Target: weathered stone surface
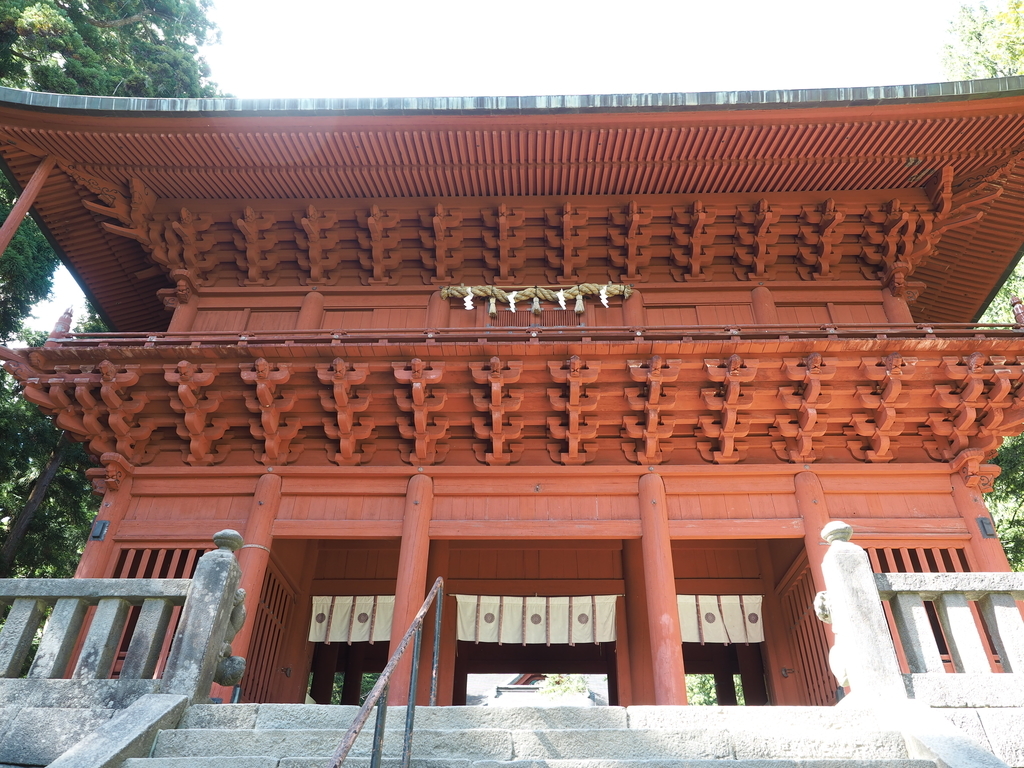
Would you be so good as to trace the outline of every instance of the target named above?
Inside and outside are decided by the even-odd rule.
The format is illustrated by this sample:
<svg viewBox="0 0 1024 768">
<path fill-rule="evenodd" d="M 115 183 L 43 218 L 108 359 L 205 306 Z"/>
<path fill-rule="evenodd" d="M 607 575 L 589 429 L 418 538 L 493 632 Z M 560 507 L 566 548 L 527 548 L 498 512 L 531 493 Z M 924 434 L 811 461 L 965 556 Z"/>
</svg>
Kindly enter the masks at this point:
<svg viewBox="0 0 1024 768">
<path fill-rule="evenodd" d="M 619 730 L 590 729 L 586 730 L 524 730 L 511 732 L 516 759 L 593 759 L 686 758 L 717 759 L 730 758 L 733 752 L 725 732 L 700 729 L 672 731 L 658 730 L 631 730 L 628 735 Z"/>
<path fill-rule="evenodd" d="M 0 706 L 33 707 L 106 708 L 124 708 L 136 699 L 144 695 L 157 692 L 160 680 L 85 680 L 57 679 L 44 681 L 28 679 L 0 679 Z"/>
<path fill-rule="evenodd" d="M 255 718 L 255 729 L 336 729 L 345 730 L 350 727 L 360 708 L 355 706 L 318 706 L 295 704 L 261 704 Z M 363 730 L 373 728 L 375 713 L 372 713 Z"/>
<path fill-rule="evenodd" d="M 412 768 L 468 768 L 480 764 L 463 759 L 444 758 L 436 759 L 423 759 L 414 757 L 410 760 Z M 325 768 L 325 762 L 323 758 L 285 758 L 280 761 L 279 768 Z M 365 757 L 349 757 L 344 764 L 344 768 L 369 768 L 371 758 Z M 400 758 L 384 758 L 381 763 L 382 768 L 400 768 L 401 764 Z M 505 766 L 508 762 L 494 762 L 489 764 Z"/>
<path fill-rule="evenodd" d="M 903 674 L 909 697 L 922 702 L 926 702 L 932 706 L 949 708 L 1024 707 L 1024 674 L 957 673 L 953 674 Z"/>
<path fill-rule="evenodd" d="M 924 593 L 953 592 L 966 593 L 973 596 L 983 593 L 997 592 L 1014 593 L 1020 600 L 1024 595 L 1024 574 L 1007 572 L 961 573 L 896 573 L 876 574 L 874 578 L 879 592 L 886 596 L 898 591 Z"/>
<path fill-rule="evenodd" d="M 634 706 L 626 708 L 629 728 L 642 729 L 717 728 L 759 729 L 769 732 L 785 729 L 797 729 L 801 731 L 844 730 L 879 731 L 891 728 L 869 710 L 831 707 L 788 707 L 782 706 L 760 707 L 680 706 Z"/>
<path fill-rule="evenodd" d="M 254 704 L 197 704 L 187 708 L 178 729 L 251 729 L 256 727 L 257 710 L 260 705 Z"/>
<path fill-rule="evenodd" d="M 18 713 L 0 741 L 0 761 L 28 765 L 47 765 L 99 727 L 109 721 L 115 711 L 107 709 L 74 709 L 54 707 L 26 707 Z"/>
<path fill-rule="evenodd" d="M 861 734 L 852 729 L 843 733 L 822 734 L 806 729 L 800 730 L 773 732 L 756 730 L 728 731 L 735 759 L 772 759 L 776 758 L 797 759 L 811 758 L 856 759 L 900 759 L 909 757 L 903 735 L 897 732 L 871 732 Z"/>
<path fill-rule="evenodd" d="M 187 592 L 190 580 L 180 579 L 8 579 L 0 583 L 0 597 L 27 597 L 50 598 L 75 597 L 84 599 L 87 603 L 96 604 L 101 598 L 116 597 L 125 599 L 134 605 L 140 605 L 147 598 L 174 598 L 179 605 Z"/>
<path fill-rule="evenodd" d="M 55 761 L 50 764 L 51 768 L 118 768 L 128 758 L 141 757 L 148 754 L 158 731 L 176 727 L 187 704 L 187 699 L 183 696 L 153 694 L 142 697 L 126 709 L 120 711 L 76 743 Z M 17 728 L 17 720 L 12 729 Z"/>
<path fill-rule="evenodd" d="M 253 756 L 245 757 L 211 757 L 203 759 L 201 768 L 276 768 L 279 764 L 278 758 Z M 125 761 L 122 768 L 198 768 L 195 758 L 190 757 L 166 758 L 133 758 Z M 318 768 L 324 768 L 324 762 L 323 758 L 317 758 Z"/>
<path fill-rule="evenodd" d="M 730 768 L 936 768 L 933 761 L 898 759 L 885 759 L 881 760 L 863 759 L 760 760 L 741 760 L 677 759 L 663 758 L 638 760 L 604 760 L 600 759 L 582 760 L 567 759 L 545 760 L 516 760 L 505 762 L 481 761 L 473 763 L 473 768 L 722 768 L 726 766 Z"/>
<path fill-rule="evenodd" d="M 937 713 L 957 728 L 965 737 L 981 748 L 989 751 L 993 751 L 979 715 L 979 710 L 973 709 L 940 709 Z"/>
<path fill-rule="evenodd" d="M 990 743 L 993 752 L 1009 765 L 1015 767 L 1024 766 L 1024 711 L 1017 709 L 985 709 L 978 711 L 979 718 Z"/>
<path fill-rule="evenodd" d="M 259 755 L 275 757 L 330 756 L 344 736 L 344 730 L 266 730 L 240 731 L 205 729 L 162 731 L 157 739 L 153 754 L 158 757 L 187 757 Z M 506 760 L 512 758 L 512 740 L 509 732 L 491 729 L 478 729 L 470 731 L 417 730 L 414 737 L 414 751 L 419 758 L 442 757 L 453 755 L 470 759 L 495 759 Z M 389 756 L 400 755 L 402 747 L 401 732 L 391 734 L 385 741 L 385 754 Z M 353 755 L 368 754 L 372 735 L 364 730 L 354 748 Z"/>
</svg>

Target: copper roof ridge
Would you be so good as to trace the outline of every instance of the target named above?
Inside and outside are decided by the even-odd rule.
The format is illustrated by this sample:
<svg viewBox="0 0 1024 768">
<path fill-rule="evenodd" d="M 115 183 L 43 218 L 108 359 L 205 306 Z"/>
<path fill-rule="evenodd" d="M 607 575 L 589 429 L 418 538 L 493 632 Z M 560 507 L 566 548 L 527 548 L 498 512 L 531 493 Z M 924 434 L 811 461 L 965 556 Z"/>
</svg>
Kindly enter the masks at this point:
<svg viewBox="0 0 1024 768">
<path fill-rule="evenodd" d="M 66 95 L 0 87 L 0 104 L 46 111 L 115 115 L 144 113 L 187 116 L 225 114 L 285 115 L 292 114 L 503 114 L 699 111 L 746 109 L 800 108 L 956 101 L 1024 95 L 1024 76 L 918 84 L 859 87 L 696 92 L 570 95 L 448 97 L 312 98 L 241 99 L 237 98 L 144 98 Z"/>
</svg>

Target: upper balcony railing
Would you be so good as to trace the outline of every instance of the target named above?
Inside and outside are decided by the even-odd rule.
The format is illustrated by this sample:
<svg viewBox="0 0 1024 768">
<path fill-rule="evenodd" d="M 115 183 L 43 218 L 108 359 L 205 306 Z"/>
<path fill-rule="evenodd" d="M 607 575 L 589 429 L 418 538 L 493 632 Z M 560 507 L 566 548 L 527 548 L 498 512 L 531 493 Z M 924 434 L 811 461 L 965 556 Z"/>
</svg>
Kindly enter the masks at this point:
<svg viewBox="0 0 1024 768">
<path fill-rule="evenodd" d="M 49 339 L 47 344 L 68 348 L 95 347 L 168 347 L 365 344 L 453 342 L 485 343 L 535 341 L 625 342 L 634 341 L 719 341 L 871 339 L 875 340 L 898 339 L 923 340 L 942 339 L 1024 339 L 1024 326 L 1017 324 L 970 323 L 964 324 L 920 324 L 721 325 L 663 326 L 586 326 L 572 327 L 536 326 L 513 328 L 478 327 L 411 329 L 396 328 L 337 330 L 324 329 L 277 331 L 199 331 L 164 333 L 103 333 L 73 334 Z"/>
</svg>

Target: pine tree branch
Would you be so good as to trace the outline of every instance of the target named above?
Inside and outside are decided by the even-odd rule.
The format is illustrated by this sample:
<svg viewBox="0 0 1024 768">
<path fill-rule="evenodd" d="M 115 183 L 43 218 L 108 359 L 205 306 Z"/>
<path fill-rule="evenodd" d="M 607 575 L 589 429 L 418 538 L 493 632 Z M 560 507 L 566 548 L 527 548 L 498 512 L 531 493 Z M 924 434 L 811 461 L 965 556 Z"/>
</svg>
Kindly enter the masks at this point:
<svg viewBox="0 0 1024 768">
<path fill-rule="evenodd" d="M 117 29 L 143 20 L 155 12 L 152 8 L 125 18 L 109 21 L 96 19 L 83 15 L 83 20 L 90 24 L 99 28 L 110 29 Z"/>
</svg>

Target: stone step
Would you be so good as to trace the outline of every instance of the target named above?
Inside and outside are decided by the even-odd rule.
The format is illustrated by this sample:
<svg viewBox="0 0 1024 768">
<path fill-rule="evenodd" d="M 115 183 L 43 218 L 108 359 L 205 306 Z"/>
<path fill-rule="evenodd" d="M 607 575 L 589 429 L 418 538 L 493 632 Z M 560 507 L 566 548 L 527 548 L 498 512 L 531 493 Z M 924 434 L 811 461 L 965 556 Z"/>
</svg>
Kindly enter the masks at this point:
<svg viewBox="0 0 1024 768">
<path fill-rule="evenodd" d="M 935 768 L 935 763 L 925 760 L 901 759 L 825 759 L 793 760 L 789 759 L 727 760 L 550 760 L 476 761 L 452 759 L 434 759 L 412 758 L 411 768 Z M 202 760 L 202 768 L 325 768 L 325 757 L 301 757 L 285 758 L 246 756 L 208 757 Z M 123 768 L 195 768 L 196 760 L 192 757 L 132 758 L 124 762 Z M 369 757 L 349 757 L 343 768 L 369 768 Z M 387 758 L 382 761 L 381 768 L 400 768 L 400 759 Z"/>
<path fill-rule="evenodd" d="M 832 730 L 822 733 L 794 726 L 772 730 L 745 728 L 622 729 L 553 729 L 511 730 L 488 728 L 453 730 L 415 729 L 413 747 L 418 758 L 443 758 L 502 761 L 519 760 L 653 760 L 708 759 L 712 760 L 803 759 L 903 759 L 908 756 L 902 734 L 885 731 Z M 186 729 L 160 732 L 153 750 L 154 757 L 240 757 L 258 755 L 279 758 L 329 756 L 345 734 L 342 729 L 250 729 L 242 730 Z M 386 733 L 385 756 L 397 756 L 402 752 L 402 731 L 397 729 Z M 370 750 L 372 733 L 364 729 L 353 750 L 353 755 L 366 755 Z"/>
<path fill-rule="evenodd" d="M 728 707 L 656 706 L 612 707 L 416 707 L 415 729 L 457 730 L 464 728 L 496 728 L 514 730 L 639 728 L 647 730 L 692 728 L 765 729 L 872 731 L 886 730 L 887 726 L 867 710 L 838 710 L 834 707 Z M 186 711 L 179 729 L 347 729 L 359 710 L 353 706 L 321 706 L 290 704 L 237 704 L 233 705 L 195 705 Z M 387 730 L 404 729 L 406 707 L 388 707 Z M 373 728 L 373 715 L 364 728 Z"/>
</svg>

